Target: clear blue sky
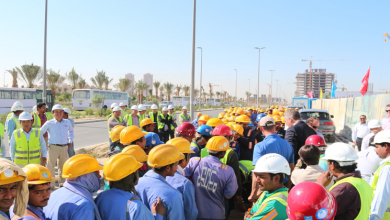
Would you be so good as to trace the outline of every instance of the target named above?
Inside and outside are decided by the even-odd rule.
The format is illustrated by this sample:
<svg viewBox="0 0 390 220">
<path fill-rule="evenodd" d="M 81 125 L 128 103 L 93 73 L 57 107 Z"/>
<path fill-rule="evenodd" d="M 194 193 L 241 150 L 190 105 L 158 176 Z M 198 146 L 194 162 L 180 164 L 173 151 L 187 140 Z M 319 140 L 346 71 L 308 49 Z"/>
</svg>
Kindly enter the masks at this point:
<svg viewBox="0 0 390 220">
<path fill-rule="evenodd" d="M 222 89 L 234 96 L 235 89 L 235 73 L 233 69 L 238 69 L 238 94 L 241 98 L 249 88 L 254 94 L 257 83 L 258 52 L 254 47 L 266 47 L 261 53 L 260 94 L 268 94 L 268 86 L 264 83 L 271 83 L 270 69 L 276 69 L 273 79 L 280 79 L 279 84 L 287 98 L 291 97 L 295 87 L 294 83 L 296 74 L 309 68 L 309 63 L 300 61 L 305 59 L 349 59 L 353 61 L 313 62 L 313 68 L 326 68 L 328 72 L 336 72 L 339 89 L 343 85 L 350 91 L 360 90 L 361 81 L 370 64 L 371 67 L 370 82 L 374 83 L 374 91 L 381 91 L 389 88 L 384 80 L 390 69 L 389 57 L 390 43 L 384 44 L 382 34 L 390 31 L 388 12 L 390 8 L 390 1 L 339 1 L 333 0 L 327 1 L 301 0 L 297 1 L 231 0 L 197 0 L 197 21 L 196 46 L 203 46 L 203 85 L 209 84 L 222 85 Z M 193 4 L 191 0 L 122 0 L 108 1 L 104 0 L 84 1 L 77 0 L 57 1 L 49 0 L 48 19 L 48 34 L 47 69 L 60 70 L 63 75 L 73 68 L 91 83 L 89 79 L 96 74 L 96 70 L 104 70 L 116 82 L 127 73 L 134 73 L 137 80 L 141 79 L 144 73 L 152 73 L 155 80 L 170 81 L 175 84 L 190 85 L 192 29 L 192 8 Z M 0 5 L 1 10 L 0 17 L 0 84 L 2 87 L 4 70 L 25 64 L 43 65 L 44 0 L 1 0 Z M 199 87 L 200 59 L 200 49 L 196 50 L 196 87 Z M 6 84 L 11 85 L 11 76 L 6 73 Z"/>
</svg>

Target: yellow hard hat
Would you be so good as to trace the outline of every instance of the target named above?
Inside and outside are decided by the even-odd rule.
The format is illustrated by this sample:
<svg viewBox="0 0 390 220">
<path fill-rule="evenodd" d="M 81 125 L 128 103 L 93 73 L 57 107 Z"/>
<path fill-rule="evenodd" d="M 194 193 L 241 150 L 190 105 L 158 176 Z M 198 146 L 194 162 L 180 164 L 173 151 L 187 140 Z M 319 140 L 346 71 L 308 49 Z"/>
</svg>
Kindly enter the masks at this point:
<svg viewBox="0 0 390 220">
<path fill-rule="evenodd" d="M 283 115 L 281 118 L 281 122 L 284 124 L 285 124 L 285 120 Z"/>
<path fill-rule="evenodd" d="M 228 110 L 226 109 L 224 109 L 225 114 Z"/>
<path fill-rule="evenodd" d="M 148 157 L 145 152 L 140 146 L 136 145 L 129 145 L 123 149 L 121 153 L 130 155 L 134 157 L 138 162 L 146 162 L 148 158 Z"/>
<path fill-rule="evenodd" d="M 137 161 L 134 157 L 127 154 L 120 153 L 112 156 L 105 162 L 103 170 L 103 177 L 108 181 L 118 181 L 126 177 L 135 172 L 141 167 L 143 166 L 143 164 Z"/>
<path fill-rule="evenodd" d="M 225 125 L 227 125 L 231 130 L 234 130 L 234 128 L 233 124 L 229 123 Z"/>
<path fill-rule="evenodd" d="M 185 138 L 179 137 L 177 138 L 173 138 L 166 142 L 166 144 L 170 144 L 175 146 L 180 152 L 184 154 L 185 153 L 194 153 L 196 152 L 192 151 L 190 147 L 191 143 L 187 140 Z"/>
<path fill-rule="evenodd" d="M 275 122 L 280 122 L 281 120 L 279 116 L 275 115 L 274 114 L 273 118 Z"/>
<path fill-rule="evenodd" d="M 233 122 L 229 122 L 229 123 L 226 124 L 228 125 L 235 125 L 237 123 Z"/>
<path fill-rule="evenodd" d="M 240 109 L 235 113 L 241 115 L 245 114 L 245 112 L 241 109 Z"/>
<path fill-rule="evenodd" d="M 6 169 L 4 172 L 0 173 L 0 185 L 4 185 L 16 182 L 22 181 L 26 178 L 25 177 L 17 174 L 16 171 L 15 171 L 11 169 Z"/>
<path fill-rule="evenodd" d="M 225 117 L 230 117 L 231 115 L 232 114 L 229 113 L 225 114 Z"/>
<path fill-rule="evenodd" d="M 242 136 L 243 136 L 244 130 L 242 126 L 237 124 L 232 125 L 234 126 L 234 130 L 239 134 Z"/>
<path fill-rule="evenodd" d="M 281 110 L 279 113 L 279 116 L 283 116 L 284 114 L 283 110 L 282 112 Z"/>
<path fill-rule="evenodd" d="M 238 116 L 235 120 L 236 122 L 249 123 L 250 123 L 250 120 L 248 116 L 246 115 L 240 115 L 242 116 Z"/>
<path fill-rule="evenodd" d="M 227 124 L 229 121 L 229 119 L 225 118 L 222 119 L 222 120 L 224 124 Z"/>
<path fill-rule="evenodd" d="M 148 159 L 148 166 L 157 168 L 166 166 L 177 162 L 183 159 L 184 159 L 184 155 L 173 145 L 169 144 L 163 144 L 155 147 L 149 152 Z"/>
<path fill-rule="evenodd" d="M 235 118 L 237 118 L 235 116 L 231 116 L 229 119 L 230 122 L 235 122 Z"/>
<path fill-rule="evenodd" d="M 142 120 L 140 124 L 140 126 L 141 128 L 147 125 L 155 123 L 156 122 L 153 122 L 150 118 L 146 118 Z"/>
<path fill-rule="evenodd" d="M 279 113 L 279 110 L 278 109 L 274 109 L 273 112 L 273 114 Z"/>
<path fill-rule="evenodd" d="M 203 121 L 208 122 L 206 121 L 210 120 L 210 116 L 206 115 L 202 115 L 199 119 L 201 121 Z"/>
<path fill-rule="evenodd" d="M 260 109 L 260 113 L 264 113 L 264 110 L 262 109 Z"/>
<path fill-rule="evenodd" d="M 277 109 L 280 107 L 278 106 L 274 107 Z"/>
<path fill-rule="evenodd" d="M 142 132 L 141 129 L 134 125 L 124 128 L 120 134 L 120 143 L 126 145 L 131 143 L 139 139 L 147 134 L 147 132 Z"/>
<path fill-rule="evenodd" d="M 79 154 L 70 158 L 64 163 L 63 168 L 62 177 L 65 178 L 73 178 L 103 169 L 103 168 L 93 156 L 86 154 Z"/>
<path fill-rule="evenodd" d="M 219 114 L 218 117 L 220 119 L 224 118 L 225 114 L 223 112 Z"/>
<path fill-rule="evenodd" d="M 206 125 L 210 126 L 211 127 L 216 127 L 216 126 L 224 124 L 219 118 L 211 118 L 211 119 L 207 121 Z"/>
<path fill-rule="evenodd" d="M 49 183 L 57 180 L 59 179 L 53 178 L 52 177 L 51 172 L 45 167 L 41 165 L 37 164 L 29 164 L 22 168 L 25 173 L 26 173 L 27 177 L 28 184 L 34 185 L 39 184 Z"/>
<path fill-rule="evenodd" d="M 199 112 L 197 114 L 198 117 L 202 116 L 202 114 L 203 113 Z"/>
<path fill-rule="evenodd" d="M 225 151 L 229 149 L 230 148 L 229 143 L 229 141 L 223 136 L 215 136 L 210 139 L 209 140 L 206 145 L 206 149 L 208 149 L 214 151 Z"/>
<path fill-rule="evenodd" d="M 112 129 L 110 134 L 110 138 L 112 142 L 116 142 L 120 139 L 120 135 L 121 131 L 126 127 L 122 125 L 118 125 L 113 128 Z"/>
<path fill-rule="evenodd" d="M 299 109 L 300 108 L 296 108 L 294 109 L 298 111 Z"/>
</svg>

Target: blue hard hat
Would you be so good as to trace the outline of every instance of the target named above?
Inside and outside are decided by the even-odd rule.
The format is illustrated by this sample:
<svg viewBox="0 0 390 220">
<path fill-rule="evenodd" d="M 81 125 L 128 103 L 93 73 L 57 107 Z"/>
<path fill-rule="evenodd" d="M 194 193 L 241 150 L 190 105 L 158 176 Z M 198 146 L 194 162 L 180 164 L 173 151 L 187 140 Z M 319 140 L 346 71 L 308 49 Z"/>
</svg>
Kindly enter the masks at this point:
<svg viewBox="0 0 390 220">
<path fill-rule="evenodd" d="M 248 125 L 248 126 L 253 127 L 253 123 L 251 121 Z"/>
<path fill-rule="evenodd" d="M 211 137 L 212 135 L 213 130 L 212 127 L 211 127 L 207 125 L 203 125 L 199 126 L 196 130 L 196 132 L 201 134 L 207 136 Z"/>
<path fill-rule="evenodd" d="M 266 114 L 262 113 L 260 114 L 258 114 L 256 120 L 258 123 L 261 119 L 261 118 L 266 116 Z"/>
<path fill-rule="evenodd" d="M 164 144 L 164 142 L 160 141 L 159 137 L 156 133 L 152 132 L 148 132 L 148 133 L 149 134 L 145 135 L 146 141 L 146 145 L 144 146 L 154 146 L 162 144 Z"/>
</svg>

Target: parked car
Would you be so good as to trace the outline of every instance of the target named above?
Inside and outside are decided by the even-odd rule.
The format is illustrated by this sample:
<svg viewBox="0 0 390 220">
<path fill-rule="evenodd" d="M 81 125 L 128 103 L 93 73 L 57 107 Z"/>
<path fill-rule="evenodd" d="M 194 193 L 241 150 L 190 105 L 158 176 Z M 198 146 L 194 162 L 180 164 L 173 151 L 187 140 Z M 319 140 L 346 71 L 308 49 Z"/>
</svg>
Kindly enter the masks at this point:
<svg viewBox="0 0 390 220">
<path fill-rule="evenodd" d="M 335 142 L 335 126 L 332 120 L 333 116 L 328 114 L 327 110 L 319 109 L 300 109 L 299 112 L 302 120 L 305 121 L 310 117 L 314 117 L 319 118 L 320 122 L 320 126 L 317 131 L 323 134 L 325 138 L 326 138 L 328 142 Z"/>
<path fill-rule="evenodd" d="M 145 102 L 143 105 L 146 109 L 150 109 L 151 108 L 151 104 L 152 105 L 154 104 L 151 102 Z"/>
<path fill-rule="evenodd" d="M 160 103 L 159 106 L 159 107 L 163 108 L 164 107 L 168 107 L 169 105 L 173 105 L 174 107 L 174 102 L 170 101 L 164 101 Z"/>
<path fill-rule="evenodd" d="M 296 108 L 303 109 L 303 106 L 288 106 L 287 108 L 295 109 Z"/>
</svg>

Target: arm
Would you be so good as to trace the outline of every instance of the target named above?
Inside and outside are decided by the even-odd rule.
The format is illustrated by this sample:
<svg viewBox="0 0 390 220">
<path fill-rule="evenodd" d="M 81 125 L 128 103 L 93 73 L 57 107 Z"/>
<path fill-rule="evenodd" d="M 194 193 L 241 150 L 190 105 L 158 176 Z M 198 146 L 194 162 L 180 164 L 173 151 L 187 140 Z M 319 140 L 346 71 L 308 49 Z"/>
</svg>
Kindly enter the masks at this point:
<svg viewBox="0 0 390 220">
<path fill-rule="evenodd" d="M 13 161 L 15 156 L 16 144 L 15 136 L 12 134 L 11 140 L 10 143 L 10 152 L 11 160 Z"/>
<path fill-rule="evenodd" d="M 42 165 L 45 165 L 46 164 L 47 152 L 48 151 L 47 148 L 46 143 L 43 137 L 43 133 L 41 131 L 39 139 L 40 145 L 42 156 L 42 162 L 41 160 Z"/>
<path fill-rule="evenodd" d="M 15 122 L 11 119 L 13 118 L 9 119 L 6 123 L 6 128 L 8 129 L 6 129 L 8 137 L 9 141 L 10 140 L 16 127 Z"/>
<path fill-rule="evenodd" d="M 188 220 L 196 220 L 198 215 L 198 210 L 195 201 L 195 193 L 194 186 L 190 181 L 186 181 L 188 182 L 184 185 L 183 199 L 184 203 L 184 209 L 185 219 Z"/>
<path fill-rule="evenodd" d="M 296 135 L 294 127 L 291 127 L 286 131 L 285 140 L 290 143 L 294 150 L 296 149 L 297 142 Z"/>
<path fill-rule="evenodd" d="M 183 122 L 183 115 L 181 113 L 179 116 L 179 123 L 182 124 Z"/>
<path fill-rule="evenodd" d="M 46 133 L 49 129 L 50 128 L 50 124 L 52 124 L 48 121 L 46 121 L 46 123 L 40 128 L 42 129 L 40 129 L 42 134 Z"/>
<path fill-rule="evenodd" d="M 68 143 L 72 143 L 74 138 L 74 132 L 73 128 L 70 123 L 69 121 L 70 127 L 69 125 L 68 136 Z"/>
<path fill-rule="evenodd" d="M 167 215 L 166 214 L 167 219 L 179 219 L 185 219 L 184 211 L 183 198 L 179 191 L 175 191 L 177 192 L 176 195 L 173 195 L 169 205 L 165 206 L 164 207 L 166 211 Z M 165 204 L 166 204 L 166 202 L 162 202 Z M 169 206 L 169 208 L 166 207 Z"/>
<path fill-rule="evenodd" d="M 386 166 L 382 168 L 378 181 L 375 195 L 371 204 L 371 213 L 369 217 L 369 220 L 376 219 L 382 219 L 384 216 L 385 212 L 389 206 L 390 202 L 390 184 L 388 184 L 390 180 L 390 166 Z"/>
<path fill-rule="evenodd" d="M 231 151 L 228 156 L 228 159 L 226 164 L 230 166 L 233 169 L 236 176 L 236 180 L 238 185 L 238 187 L 237 191 L 235 195 L 241 197 L 242 195 L 242 188 L 241 179 L 241 175 L 239 167 L 239 163 L 237 154 L 233 151 Z"/>
<path fill-rule="evenodd" d="M 229 171 L 229 172 L 224 190 L 224 194 L 225 198 L 229 199 L 233 197 L 236 193 L 238 188 L 236 176 L 235 177 L 234 171 L 229 165 L 227 170 Z"/>
<path fill-rule="evenodd" d="M 357 126 L 358 125 L 355 125 L 352 132 L 352 139 L 354 143 L 356 141 L 357 133 L 357 129 L 358 131 Z"/>
</svg>

